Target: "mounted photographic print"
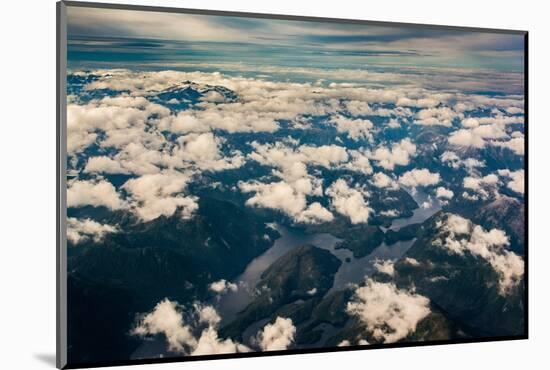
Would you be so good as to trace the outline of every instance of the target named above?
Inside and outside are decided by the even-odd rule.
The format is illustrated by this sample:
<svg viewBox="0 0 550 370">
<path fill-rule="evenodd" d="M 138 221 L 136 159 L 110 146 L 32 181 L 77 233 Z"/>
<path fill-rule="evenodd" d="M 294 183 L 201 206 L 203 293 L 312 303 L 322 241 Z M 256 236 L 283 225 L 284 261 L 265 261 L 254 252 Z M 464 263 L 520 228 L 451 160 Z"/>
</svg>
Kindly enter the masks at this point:
<svg viewBox="0 0 550 370">
<path fill-rule="evenodd" d="M 75 2 L 60 2 L 58 12 L 58 367 L 68 368 L 335 351 L 527 338 L 527 32 L 500 30 Z"/>
</svg>

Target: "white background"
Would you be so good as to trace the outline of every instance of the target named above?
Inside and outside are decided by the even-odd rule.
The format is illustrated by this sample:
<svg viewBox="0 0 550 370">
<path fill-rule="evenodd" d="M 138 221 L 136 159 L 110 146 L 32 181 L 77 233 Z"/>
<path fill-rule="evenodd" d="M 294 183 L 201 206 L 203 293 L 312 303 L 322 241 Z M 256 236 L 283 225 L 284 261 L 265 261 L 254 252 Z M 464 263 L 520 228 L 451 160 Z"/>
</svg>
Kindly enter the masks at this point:
<svg viewBox="0 0 550 370">
<path fill-rule="evenodd" d="M 3 2 L 1 11 L 0 144 L 0 369 L 41 369 L 54 367 L 55 349 L 55 106 L 55 0 L 12 0 Z M 360 19 L 530 30 L 529 92 L 530 102 L 529 157 L 530 281 L 530 340 L 522 341 L 304 355 L 141 366 L 140 369 L 293 369 L 392 368 L 405 367 L 409 369 L 488 369 L 547 368 L 549 361 L 544 351 L 548 351 L 549 314 L 550 310 L 548 267 L 550 245 L 547 240 L 550 232 L 548 198 L 550 123 L 548 119 L 549 20 L 545 1 L 462 0 L 444 1 L 402 0 L 355 1 L 351 0 L 279 0 L 263 1 L 241 0 L 164 1 L 156 0 L 126 0 L 136 4 Z"/>
</svg>

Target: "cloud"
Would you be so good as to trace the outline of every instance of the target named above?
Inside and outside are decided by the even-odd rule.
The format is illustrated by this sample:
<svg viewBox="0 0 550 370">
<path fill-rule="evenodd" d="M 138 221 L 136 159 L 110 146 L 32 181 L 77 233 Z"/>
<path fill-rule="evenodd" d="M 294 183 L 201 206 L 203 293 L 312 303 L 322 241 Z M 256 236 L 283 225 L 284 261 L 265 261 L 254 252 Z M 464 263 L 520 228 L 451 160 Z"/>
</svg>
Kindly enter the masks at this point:
<svg viewBox="0 0 550 370">
<path fill-rule="evenodd" d="M 230 291 L 236 292 L 238 290 L 238 286 L 236 284 L 229 282 L 224 279 L 221 279 L 221 280 L 214 282 L 209 285 L 209 289 L 214 292 L 220 294 Z"/>
<path fill-rule="evenodd" d="M 345 148 L 337 145 L 326 145 L 318 146 L 302 145 L 295 148 L 286 145 L 282 142 L 277 142 L 273 144 L 261 144 L 254 142 L 251 144 L 255 151 L 248 157 L 262 164 L 276 167 L 283 170 L 291 168 L 298 163 L 309 165 L 316 165 L 329 168 L 340 163 L 347 162 L 349 157 Z"/>
<path fill-rule="evenodd" d="M 348 161 L 348 155 L 345 148 L 335 145 L 324 145 L 316 147 L 312 146 L 304 145 L 299 147 L 299 152 L 304 154 L 307 158 L 307 162 L 329 168 L 334 164 Z"/>
<path fill-rule="evenodd" d="M 451 108 L 447 107 L 442 107 L 438 108 L 430 108 L 421 110 L 416 113 L 414 123 L 421 125 L 431 126 L 436 125 L 448 127 L 452 127 L 452 121 L 457 115 Z"/>
<path fill-rule="evenodd" d="M 499 182 L 498 177 L 494 174 L 490 174 L 483 177 L 474 177 L 468 176 L 463 179 L 463 185 L 465 189 L 468 189 L 473 191 L 480 195 L 482 199 L 487 199 L 491 196 L 491 191 L 495 196 L 497 193 L 496 187 Z"/>
<path fill-rule="evenodd" d="M 203 170 L 217 171 L 241 167 L 244 163 L 244 158 L 241 153 L 236 151 L 232 153 L 232 157 L 228 155 L 223 155 L 220 150 L 223 140 L 215 136 L 211 133 L 205 133 L 201 134 L 190 134 L 178 137 L 177 141 L 179 148 L 173 150 L 173 157 L 168 159 L 174 167 L 186 167 L 184 163 L 188 163 L 191 166 Z"/>
<path fill-rule="evenodd" d="M 219 337 L 218 327 L 222 319 L 214 307 L 195 303 L 192 310 L 185 310 L 184 306 L 165 298 L 154 307 L 152 311 L 139 317 L 134 328 L 131 330 L 131 334 L 144 338 L 160 334 L 165 337 L 170 351 L 187 355 L 208 355 L 215 354 L 249 352 L 250 348 L 229 338 L 225 339 Z M 254 341 L 262 351 L 286 350 L 294 341 L 296 330 L 290 318 L 277 317 L 275 322 L 266 325 L 256 334 Z"/>
<path fill-rule="evenodd" d="M 524 194 L 525 188 L 524 170 L 511 171 L 509 170 L 499 170 L 498 173 L 501 176 L 506 177 L 512 179 L 507 184 L 508 188 L 520 194 Z"/>
<path fill-rule="evenodd" d="M 446 213 L 444 221 L 438 223 L 438 228 L 444 232 L 434 244 L 446 249 L 450 252 L 461 256 L 467 253 L 471 255 L 482 259 L 489 263 L 499 276 L 499 294 L 504 295 L 509 293 L 513 287 L 517 285 L 522 278 L 524 273 L 524 263 L 523 258 L 506 249 L 509 244 L 509 240 L 505 232 L 496 228 L 488 231 L 466 219 L 460 216 Z"/>
<path fill-rule="evenodd" d="M 346 133 L 349 138 L 356 141 L 363 140 L 373 140 L 372 133 L 371 135 L 370 131 L 373 127 L 373 123 L 367 119 L 355 119 L 349 118 L 339 115 L 330 118 L 330 121 L 335 124 L 339 133 Z M 349 111 L 349 104 L 348 109 Z"/>
<path fill-rule="evenodd" d="M 510 149 L 512 151 L 516 154 L 522 156 L 524 155 L 525 151 L 525 139 L 522 137 L 517 137 L 513 138 L 508 141 L 496 141 L 492 142 L 492 145 Z"/>
<path fill-rule="evenodd" d="M 371 108 L 368 102 L 355 100 L 350 100 L 345 103 L 348 113 L 354 116 L 372 115 L 374 112 Z"/>
<path fill-rule="evenodd" d="M 142 97 L 118 96 L 120 97 L 106 97 L 100 100 L 93 100 L 86 105 L 71 104 L 67 105 L 67 150 L 70 155 L 80 152 L 95 142 L 102 143 L 98 138 L 98 132 L 105 132 L 105 137 L 103 145 L 108 146 L 131 142 L 134 135 L 144 133 L 143 129 L 146 123 L 154 117 L 163 117 L 169 115 L 169 110 L 161 105 L 155 104 Z M 116 134 L 120 131 L 124 132 L 123 137 Z"/>
<path fill-rule="evenodd" d="M 397 182 L 387 175 L 381 172 L 379 172 L 374 174 L 371 181 L 373 185 L 379 188 L 384 188 L 395 189 L 399 188 Z"/>
<path fill-rule="evenodd" d="M 415 188 L 419 186 L 430 186 L 435 185 L 441 181 L 439 173 L 433 173 L 426 169 L 414 169 L 404 173 L 404 174 L 400 176 L 398 180 L 400 184 L 411 188 Z"/>
<path fill-rule="evenodd" d="M 430 314 L 429 299 L 423 296 L 410 291 L 398 289 L 393 283 L 379 283 L 367 278 L 365 285 L 357 288 L 352 301 L 348 302 L 346 310 L 349 314 L 357 316 L 362 322 L 366 324 L 368 330 L 375 339 L 388 343 L 397 342 L 416 330 L 417 324 L 423 319 Z"/>
<path fill-rule="evenodd" d="M 204 323 L 210 326 L 215 326 L 221 322 L 221 318 L 214 307 L 208 305 L 204 306 L 197 303 L 195 303 L 194 308 L 199 317 L 199 323 Z"/>
<path fill-rule="evenodd" d="M 197 198 L 193 196 L 187 196 L 183 194 L 192 176 L 184 173 L 173 171 L 164 171 L 157 174 L 147 174 L 127 181 L 122 187 L 129 193 L 131 209 L 144 221 L 149 221 L 163 215 L 170 216 L 174 214 L 176 210 L 181 209 L 181 215 L 184 219 L 188 218 L 198 209 Z"/>
<path fill-rule="evenodd" d="M 318 202 L 312 203 L 305 209 L 296 216 L 296 221 L 304 223 L 315 223 L 328 222 L 332 221 L 334 217 L 330 211 L 325 208 Z"/>
<path fill-rule="evenodd" d="M 446 188 L 442 187 L 438 187 L 436 190 L 436 197 L 442 199 L 452 199 L 454 195 L 454 192 Z"/>
<path fill-rule="evenodd" d="M 106 234 L 111 233 L 115 233 L 119 231 L 118 227 L 111 225 L 99 223 L 90 219 L 79 219 L 71 217 L 67 217 L 67 238 L 71 243 L 75 244 L 92 239 L 96 243 L 101 242 Z"/>
<path fill-rule="evenodd" d="M 378 165 L 383 168 L 389 170 L 393 170 L 396 165 L 405 166 L 409 164 L 410 158 L 416 154 L 416 145 L 414 144 L 408 138 L 402 140 L 398 143 L 394 143 L 391 148 L 391 149 L 384 146 L 379 147 L 371 154 L 370 158 L 378 162 Z"/>
<path fill-rule="evenodd" d="M 278 210 L 292 217 L 296 222 L 311 223 L 317 223 L 329 221 L 333 220 L 333 215 L 317 202 L 307 205 L 306 195 L 315 193 L 317 192 L 309 178 L 300 178 L 291 184 L 283 181 L 266 184 L 258 182 L 240 182 L 239 185 L 240 190 L 245 193 L 253 192 L 256 194 L 247 200 L 246 204 L 250 206 L 258 206 Z"/>
<path fill-rule="evenodd" d="M 471 130 L 462 129 L 452 132 L 447 141 L 452 145 L 460 147 L 468 147 L 481 148 L 485 146 L 485 142 L 483 138 L 479 136 L 474 134 Z"/>
<path fill-rule="evenodd" d="M 462 167 L 466 169 L 470 173 L 475 172 L 478 168 L 482 168 L 486 166 L 485 162 L 481 160 L 475 158 L 471 158 L 461 159 L 455 152 L 451 151 L 445 151 L 440 158 L 442 162 L 452 168 L 457 169 Z"/>
<path fill-rule="evenodd" d="M 187 355 L 201 355 L 227 353 L 249 352 L 250 348 L 229 339 L 220 339 L 216 328 L 221 319 L 213 307 L 195 304 L 193 313 L 189 315 L 189 322 L 184 322 L 184 307 L 166 298 L 157 304 L 151 312 L 140 317 L 137 324 L 131 334 L 145 338 L 154 335 L 162 334 L 166 339 L 170 351 Z M 206 328 L 200 330 L 200 324 L 207 324 Z M 201 335 L 194 335 L 198 331 Z"/>
<path fill-rule="evenodd" d="M 355 172 L 363 174 L 371 174 L 373 171 L 372 167 L 368 158 L 368 153 L 364 151 L 364 148 L 359 150 L 349 150 L 348 152 L 351 158 L 349 162 L 340 165 L 339 168 L 346 169 Z"/>
<path fill-rule="evenodd" d="M 212 327 L 207 327 L 201 334 L 200 338 L 198 339 L 196 347 L 191 355 L 195 356 L 200 355 L 225 354 L 230 353 L 235 353 L 250 352 L 250 349 L 246 346 L 229 339 L 222 340 L 218 337 L 218 333 L 216 329 Z"/>
<path fill-rule="evenodd" d="M 165 299 L 155 306 L 152 312 L 148 313 L 140 319 L 138 325 L 132 330 L 132 334 L 144 337 L 151 335 L 163 334 L 167 341 L 169 350 L 175 352 L 185 352 L 197 347 L 197 341 L 192 332 L 192 328 L 184 323 L 181 311 L 183 308 L 175 302 Z"/>
<path fill-rule="evenodd" d="M 401 97 L 397 100 L 396 104 L 397 106 L 401 106 L 421 108 L 434 108 L 441 103 L 438 99 L 429 98 L 411 99 L 407 97 Z M 426 116 L 426 113 L 421 114 Z"/>
<path fill-rule="evenodd" d="M 268 324 L 258 333 L 257 337 L 260 347 L 263 351 L 267 351 L 286 350 L 293 343 L 296 332 L 296 328 L 293 324 L 292 320 L 288 318 L 277 317 L 273 324 Z"/>
<path fill-rule="evenodd" d="M 356 188 L 351 188 L 343 179 L 338 179 L 326 190 L 326 194 L 331 197 L 331 205 L 337 212 L 349 218 L 352 224 L 367 223 L 370 215 L 374 211 L 369 206 L 364 197 L 365 192 Z"/>
<path fill-rule="evenodd" d="M 475 118 L 470 118 L 472 117 L 464 119 L 461 121 L 461 125 L 466 128 L 472 128 L 477 127 L 480 125 L 479 121 Z"/>
<path fill-rule="evenodd" d="M 130 172 L 122 166 L 120 162 L 114 160 L 106 156 L 99 156 L 95 157 L 91 157 L 89 158 L 83 172 L 90 173 L 95 173 L 118 174 L 127 174 Z"/>
<path fill-rule="evenodd" d="M 491 143 L 487 139 L 500 139 L 505 138 L 508 136 L 502 123 L 496 122 L 497 123 L 479 125 L 469 129 L 460 129 L 451 133 L 447 141 L 452 145 L 457 147 L 472 148 L 482 148 Z M 477 119 L 478 123 L 486 122 L 482 118 Z M 467 121 L 471 123 L 473 121 Z"/>
<path fill-rule="evenodd" d="M 392 277 L 395 275 L 394 262 L 390 260 L 387 260 L 379 261 L 378 260 L 374 262 L 373 267 L 380 273 L 385 274 Z"/>
<path fill-rule="evenodd" d="M 412 266 L 418 266 L 420 265 L 419 261 L 413 258 L 409 257 L 405 257 L 403 261 L 407 264 L 411 265 Z"/>
<path fill-rule="evenodd" d="M 89 205 L 98 207 L 99 206 L 103 206 L 113 210 L 117 210 L 126 208 L 126 203 L 121 199 L 114 186 L 109 182 L 105 180 L 76 180 L 68 182 L 67 195 L 67 207 L 79 207 Z"/>
<path fill-rule="evenodd" d="M 202 133 L 214 130 L 222 130 L 230 133 L 245 132 L 274 132 L 279 129 L 279 125 L 275 120 L 285 118 L 280 114 L 259 111 L 255 111 L 252 104 L 244 105 L 241 103 L 235 103 L 219 104 L 211 103 L 209 104 L 203 104 L 203 110 L 189 110 L 183 111 L 165 118 L 159 122 L 159 127 L 178 134 L 187 133 Z M 294 118 L 292 115 L 287 118 Z"/>
<path fill-rule="evenodd" d="M 278 169 L 273 171 L 274 175 L 278 177 L 283 181 L 264 183 L 256 181 L 240 182 L 239 187 L 242 192 L 247 193 L 253 192 L 256 194 L 247 200 L 246 205 L 265 207 L 278 210 L 292 217 L 296 222 L 305 223 L 318 223 L 332 221 L 333 217 L 332 213 L 325 208 L 318 202 L 308 203 L 307 196 L 323 196 L 322 182 L 307 173 L 307 165 L 315 165 L 327 168 L 338 167 L 348 160 L 349 156 L 344 148 L 336 145 L 326 145 L 317 147 L 305 145 L 298 146 L 296 142 L 291 143 L 294 147 L 278 142 L 274 144 L 260 144 L 253 142 L 254 152 L 247 157 L 265 165 L 272 166 Z M 354 154 L 351 156 L 356 158 L 347 164 L 358 170 L 367 171 L 370 167 L 366 158 L 366 162 Z M 342 167 L 350 169 L 348 165 Z"/>
</svg>

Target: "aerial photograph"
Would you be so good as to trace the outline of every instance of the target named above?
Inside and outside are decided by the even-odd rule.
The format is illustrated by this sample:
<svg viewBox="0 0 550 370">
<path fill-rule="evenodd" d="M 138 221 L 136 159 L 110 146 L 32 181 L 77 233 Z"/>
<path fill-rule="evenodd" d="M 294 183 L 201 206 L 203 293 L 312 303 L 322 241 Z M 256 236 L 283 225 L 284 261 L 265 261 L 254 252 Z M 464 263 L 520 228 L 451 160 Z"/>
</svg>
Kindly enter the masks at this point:
<svg viewBox="0 0 550 370">
<path fill-rule="evenodd" d="M 525 38 L 521 33 L 405 25 L 161 12 L 67 6 L 67 191 L 67 357 L 71 365 L 242 353 L 304 351 L 519 338 L 526 335 L 525 236 Z"/>
</svg>

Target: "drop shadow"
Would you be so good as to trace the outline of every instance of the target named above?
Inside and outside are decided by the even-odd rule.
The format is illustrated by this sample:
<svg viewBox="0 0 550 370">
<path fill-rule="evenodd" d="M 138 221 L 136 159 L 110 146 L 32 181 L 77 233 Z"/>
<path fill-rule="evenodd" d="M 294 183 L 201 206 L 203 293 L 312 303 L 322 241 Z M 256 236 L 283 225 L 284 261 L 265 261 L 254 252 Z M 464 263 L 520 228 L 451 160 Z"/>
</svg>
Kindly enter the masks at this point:
<svg viewBox="0 0 550 370">
<path fill-rule="evenodd" d="M 43 363 L 52 367 L 56 367 L 56 355 L 54 354 L 34 354 L 34 356 L 35 358 Z"/>
</svg>

